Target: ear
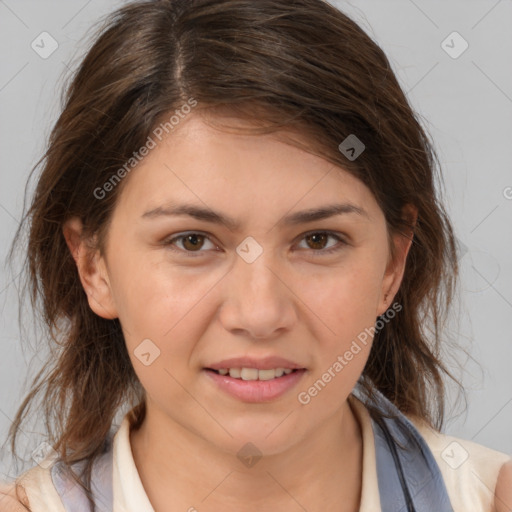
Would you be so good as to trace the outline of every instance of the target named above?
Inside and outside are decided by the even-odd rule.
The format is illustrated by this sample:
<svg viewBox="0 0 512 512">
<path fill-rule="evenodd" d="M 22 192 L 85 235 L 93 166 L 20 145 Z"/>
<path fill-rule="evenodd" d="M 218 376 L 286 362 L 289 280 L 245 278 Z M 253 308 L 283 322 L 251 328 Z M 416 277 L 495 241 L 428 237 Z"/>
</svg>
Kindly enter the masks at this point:
<svg viewBox="0 0 512 512">
<path fill-rule="evenodd" d="M 414 228 L 416 224 L 418 213 L 417 208 L 412 205 L 408 204 L 403 208 L 403 217 L 412 227 L 408 229 L 402 230 L 398 233 L 393 234 L 392 239 L 394 246 L 394 255 L 390 255 L 385 272 L 382 283 L 377 312 L 377 316 L 381 315 L 388 309 L 394 298 L 401 284 L 405 268 L 406 260 L 409 251 L 412 244 L 414 233 Z"/>
<path fill-rule="evenodd" d="M 90 308 L 99 316 L 106 319 L 113 319 L 118 317 L 114 303 L 106 265 L 104 258 L 100 254 L 99 250 L 95 246 L 95 240 L 91 240 L 82 236 L 82 232 L 83 228 L 81 220 L 75 217 L 67 221 L 63 227 L 63 234 L 69 249 L 75 261 L 81 282 L 85 292 L 87 295 Z"/>
</svg>

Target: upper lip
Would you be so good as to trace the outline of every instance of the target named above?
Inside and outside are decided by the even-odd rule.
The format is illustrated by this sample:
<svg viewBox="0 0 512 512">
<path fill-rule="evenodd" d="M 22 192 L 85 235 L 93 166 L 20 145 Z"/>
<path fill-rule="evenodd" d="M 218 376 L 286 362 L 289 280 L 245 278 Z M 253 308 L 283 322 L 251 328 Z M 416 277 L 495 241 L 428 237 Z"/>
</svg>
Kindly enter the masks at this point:
<svg viewBox="0 0 512 512">
<path fill-rule="evenodd" d="M 304 367 L 294 362 L 278 356 L 270 356 L 262 358 L 245 356 L 241 357 L 236 357 L 222 360 L 206 367 L 214 370 L 234 368 L 255 368 L 260 370 L 280 368 L 289 369 L 304 369 Z"/>
</svg>

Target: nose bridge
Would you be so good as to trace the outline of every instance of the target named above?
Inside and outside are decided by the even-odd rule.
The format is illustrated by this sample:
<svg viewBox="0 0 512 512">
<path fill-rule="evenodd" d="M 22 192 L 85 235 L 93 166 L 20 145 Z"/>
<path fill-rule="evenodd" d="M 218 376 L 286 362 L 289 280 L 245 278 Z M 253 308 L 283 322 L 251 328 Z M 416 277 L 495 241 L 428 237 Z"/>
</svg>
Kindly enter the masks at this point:
<svg viewBox="0 0 512 512">
<path fill-rule="evenodd" d="M 285 279 L 280 276 L 281 268 L 271 249 L 266 250 L 253 239 L 242 242 L 237 249 L 237 257 L 232 268 L 228 290 L 223 308 L 223 319 L 225 327 L 229 329 L 240 329 L 248 331 L 254 338 L 261 338 L 271 336 L 273 332 L 284 327 L 289 327 L 293 317 L 293 295 L 284 283 Z"/>
<path fill-rule="evenodd" d="M 237 249 L 237 253 L 238 257 L 235 263 L 234 271 L 236 275 L 236 281 L 240 283 L 241 287 L 239 291 L 249 293 L 254 300 L 264 299 L 268 303 L 272 302 L 282 293 L 277 262 L 273 252 L 270 248 L 264 248 L 250 236 L 249 239 L 241 243 Z"/>
</svg>

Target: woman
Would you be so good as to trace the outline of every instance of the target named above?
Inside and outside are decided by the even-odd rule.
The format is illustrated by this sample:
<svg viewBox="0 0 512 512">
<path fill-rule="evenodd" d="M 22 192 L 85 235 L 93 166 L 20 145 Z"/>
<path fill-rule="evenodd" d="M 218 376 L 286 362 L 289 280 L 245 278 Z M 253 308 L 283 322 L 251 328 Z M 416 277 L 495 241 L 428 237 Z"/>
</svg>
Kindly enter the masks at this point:
<svg viewBox="0 0 512 512">
<path fill-rule="evenodd" d="M 32 300 L 41 299 L 50 338 L 60 348 L 21 407 L 10 432 L 13 451 L 23 412 L 43 390 L 50 449 L 35 467 L 19 476 L 4 497 L 34 511 L 68 511 L 91 504 L 91 510 L 167 511 L 344 510 L 507 510 L 507 455 L 440 433 L 444 416 L 444 376 L 452 377 L 438 356 L 442 340 L 441 326 L 455 290 L 457 267 L 453 232 L 435 187 L 436 158 L 382 51 L 358 26 L 338 10 L 319 0 L 197 0 L 130 3 L 112 15 L 82 62 L 68 90 L 64 109 L 52 132 L 34 199 L 24 221 L 30 221 L 28 266 Z M 123 415 L 119 429 L 112 428 L 120 411 Z"/>
</svg>

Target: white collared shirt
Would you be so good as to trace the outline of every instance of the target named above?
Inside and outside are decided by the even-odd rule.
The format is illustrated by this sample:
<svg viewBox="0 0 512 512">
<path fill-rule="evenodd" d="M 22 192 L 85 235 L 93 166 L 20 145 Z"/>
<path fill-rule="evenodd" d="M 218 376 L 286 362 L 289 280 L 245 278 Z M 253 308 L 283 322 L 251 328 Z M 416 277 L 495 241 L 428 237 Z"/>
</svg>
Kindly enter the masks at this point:
<svg viewBox="0 0 512 512">
<path fill-rule="evenodd" d="M 472 442 L 439 433 L 424 423 L 416 422 L 410 418 L 427 443 L 442 473 L 451 503 L 455 512 L 492 512 L 494 504 L 494 492 L 500 468 L 510 457 L 502 453 Z M 130 425 L 127 413 L 113 439 L 113 493 L 114 505 L 113 512 L 155 512 L 143 486 L 133 458 L 130 442 Z M 376 463 L 376 456 L 373 430 L 369 413 L 364 404 L 353 395 L 349 395 L 348 400 L 361 427 L 363 446 L 363 459 L 362 470 L 363 474 L 360 512 L 381 512 Z M 17 481 L 23 485 L 30 503 L 32 512 L 66 512 L 51 478 L 51 467 L 46 468 L 35 466 L 18 477 Z M 464 449 L 469 457 L 458 468 L 450 459 L 454 449 Z M 0 495 L 0 512 L 2 510 Z"/>
</svg>

